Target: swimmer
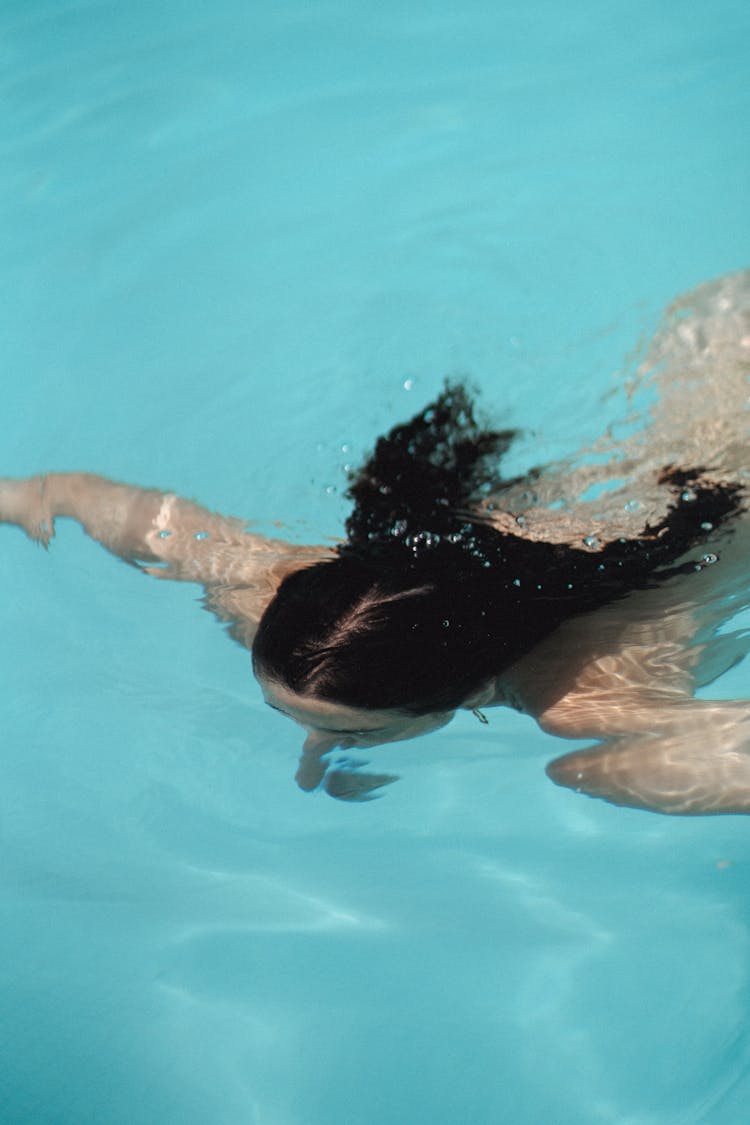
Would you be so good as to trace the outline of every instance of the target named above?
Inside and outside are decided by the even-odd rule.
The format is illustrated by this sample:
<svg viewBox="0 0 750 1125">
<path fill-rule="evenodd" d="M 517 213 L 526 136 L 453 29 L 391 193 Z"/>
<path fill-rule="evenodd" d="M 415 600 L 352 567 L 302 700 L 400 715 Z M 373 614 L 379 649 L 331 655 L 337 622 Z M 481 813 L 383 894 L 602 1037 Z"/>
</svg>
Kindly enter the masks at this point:
<svg viewBox="0 0 750 1125">
<path fill-rule="evenodd" d="M 351 511 L 341 543 L 308 547 L 251 533 L 241 519 L 223 517 L 171 493 L 121 484 L 88 473 L 49 473 L 22 480 L 0 479 L 0 521 L 21 526 L 33 540 L 48 546 L 57 516 L 73 518 L 104 548 L 153 577 L 201 583 L 206 605 L 252 655 L 254 672 L 268 704 L 306 732 L 296 779 L 303 791 L 321 787 L 344 799 L 364 799 L 395 778 L 332 761 L 332 753 L 408 739 L 446 726 L 460 708 L 484 715 L 491 706 L 512 706 L 561 738 L 594 740 L 595 746 L 558 757 L 546 770 L 557 784 L 622 805 L 671 814 L 750 813 L 750 702 L 695 698 L 695 691 L 744 656 L 743 636 L 717 636 L 719 625 L 748 602 L 748 380 L 750 373 L 750 275 L 749 271 L 703 285 L 670 307 L 632 384 L 658 395 L 642 426 L 618 442 L 610 434 L 575 457 L 508 480 L 502 476 L 501 461 L 517 434 L 479 424 L 470 392 L 461 384 L 449 384 L 431 405 L 378 440 L 372 454 L 350 480 Z"/>
</svg>

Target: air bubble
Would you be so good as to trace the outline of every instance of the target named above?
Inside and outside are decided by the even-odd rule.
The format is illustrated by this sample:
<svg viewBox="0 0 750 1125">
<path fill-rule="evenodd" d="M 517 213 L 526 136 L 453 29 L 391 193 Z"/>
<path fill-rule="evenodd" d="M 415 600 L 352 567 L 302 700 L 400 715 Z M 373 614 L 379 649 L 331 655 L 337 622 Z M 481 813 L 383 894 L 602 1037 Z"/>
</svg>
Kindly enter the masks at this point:
<svg viewBox="0 0 750 1125">
<path fill-rule="evenodd" d="M 442 625 L 445 629 L 446 628 L 450 627 L 450 620 L 448 619 L 443 619 L 442 621 Z"/>
<path fill-rule="evenodd" d="M 624 508 L 625 511 L 635 511 L 639 510 L 642 506 L 642 502 L 636 499 L 632 499 L 625 503 Z"/>
<path fill-rule="evenodd" d="M 685 502 L 691 502 L 697 500 L 697 494 L 693 489 L 687 488 L 681 493 L 681 500 Z"/>
<path fill-rule="evenodd" d="M 161 539 L 165 539 L 171 536 L 172 532 L 165 529 L 160 531 L 158 537 Z"/>
<path fill-rule="evenodd" d="M 515 521 L 517 525 L 521 527 L 525 526 L 527 521 L 525 515 L 520 514 L 515 517 Z"/>
<path fill-rule="evenodd" d="M 599 538 L 595 535 L 590 535 L 584 538 L 583 542 L 586 547 L 592 550 L 596 550 L 601 546 L 601 542 Z"/>
<path fill-rule="evenodd" d="M 712 565 L 718 561 L 718 556 L 713 553 L 705 553 L 702 558 L 702 563 L 706 565 Z"/>
<path fill-rule="evenodd" d="M 701 530 L 708 531 L 713 530 L 714 524 L 709 521 L 705 521 L 701 523 Z"/>
<path fill-rule="evenodd" d="M 516 578 L 513 581 L 513 585 L 516 587 L 520 587 L 521 583 L 520 579 Z"/>
<path fill-rule="evenodd" d="M 209 533 L 205 531 L 201 531 L 194 533 L 194 539 L 200 541 L 205 540 L 209 538 Z"/>
</svg>

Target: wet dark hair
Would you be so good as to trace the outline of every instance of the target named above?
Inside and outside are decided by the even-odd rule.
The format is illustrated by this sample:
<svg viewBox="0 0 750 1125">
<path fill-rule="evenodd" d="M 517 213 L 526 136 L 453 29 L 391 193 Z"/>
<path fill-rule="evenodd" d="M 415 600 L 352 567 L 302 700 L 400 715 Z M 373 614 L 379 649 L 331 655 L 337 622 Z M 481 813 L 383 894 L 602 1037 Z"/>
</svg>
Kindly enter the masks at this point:
<svg viewBox="0 0 750 1125">
<path fill-rule="evenodd" d="M 298 693 L 361 708 L 395 709 L 417 715 L 457 709 L 489 680 L 520 658 L 565 620 L 693 566 L 669 567 L 680 555 L 706 538 L 706 524 L 716 526 L 741 506 L 737 486 L 702 483 L 702 469 L 664 469 L 661 480 L 675 498 L 663 521 L 643 529 L 642 538 L 617 540 L 596 551 L 527 539 L 498 529 L 477 514 L 479 502 L 490 492 L 496 497 L 513 482 L 501 478 L 501 460 L 516 435 L 513 430 L 493 430 L 477 423 L 471 395 L 463 384 L 448 384 L 434 403 L 380 439 L 362 469 L 352 474 L 348 494 L 354 505 L 336 558 L 293 573 L 284 580 L 261 620 L 253 647 L 254 668 Z"/>
</svg>

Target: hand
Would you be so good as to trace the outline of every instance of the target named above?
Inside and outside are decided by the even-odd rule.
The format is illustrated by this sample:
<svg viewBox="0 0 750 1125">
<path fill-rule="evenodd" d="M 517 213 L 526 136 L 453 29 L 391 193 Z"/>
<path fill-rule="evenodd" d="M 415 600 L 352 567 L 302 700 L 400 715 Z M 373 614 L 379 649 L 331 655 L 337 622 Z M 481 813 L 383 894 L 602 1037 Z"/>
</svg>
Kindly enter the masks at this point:
<svg viewBox="0 0 750 1125">
<path fill-rule="evenodd" d="M 32 540 L 41 543 L 46 549 L 54 533 L 54 521 L 46 494 L 46 477 L 36 476 L 25 479 L 0 478 L 0 522 L 11 523 L 23 528 Z"/>
<path fill-rule="evenodd" d="M 398 780 L 397 775 L 364 773 L 356 772 L 368 763 L 349 759 L 342 759 L 337 762 L 335 767 L 328 770 L 323 780 L 323 787 L 330 796 L 340 800 L 362 802 L 376 799 L 375 791 Z"/>
</svg>

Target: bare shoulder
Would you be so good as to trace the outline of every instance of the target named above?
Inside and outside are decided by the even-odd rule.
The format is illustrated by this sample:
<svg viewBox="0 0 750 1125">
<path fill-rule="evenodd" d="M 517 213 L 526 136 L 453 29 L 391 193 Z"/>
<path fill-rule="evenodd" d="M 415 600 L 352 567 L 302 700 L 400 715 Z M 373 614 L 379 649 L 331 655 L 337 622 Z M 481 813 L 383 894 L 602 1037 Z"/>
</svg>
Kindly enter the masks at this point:
<svg viewBox="0 0 750 1125">
<path fill-rule="evenodd" d="M 695 698 L 696 688 L 707 685 L 746 656 L 750 643 L 740 630 L 719 629 L 728 616 L 750 605 L 746 566 L 750 533 L 747 519 L 742 521 L 715 544 L 714 564 L 667 581 L 663 586 L 636 592 L 593 613 L 569 620 L 508 672 L 508 684 L 519 701 L 546 732 L 565 739 L 596 739 L 598 744 L 564 754 L 550 763 L 546 773 L 557 784 L 616 804 L 675 815 L 750 812 L 750 703 L 746 700 Z"/>
<path fill-rule="evenodd" d="M 259 622 L 281 583 L 288 575 L 298 570 L 335 557 L 334 550 L 327 547 L 298 546 L 274 540 L 264 540 L 248 549 L 241 550 L 236 562 L 226 557 L 221 567 L 222 579 L 214 582 L 204 582 L 203 606 L 228 626 L 229 633 L 237 642 L 250 649 L 253 643 Z"/>
<path fill-rule="evenodd" d="M 542 660 L 521 662 L 516 672 L 517 692 L 544 731 L 566 739 L 597 739 L 597 744 L 561 755 L 548 764 L 546 773 L 557 785 L 619 805 L 673 815 L 700 815 L 750 812 L 750 703 L 746 700 L 713 700 L 693 697 L 705 662 L 705 644 L 690 644 L 697 622 L 674 607 L 660 618 L 616 622 L 613 615 L 589 636 L 590 620 L 580 619 L 576 636 L 570 626 L 554 652 L 541 653 Z M 731 644 L 725 651 L 731 664 Z"/>
</svg>

